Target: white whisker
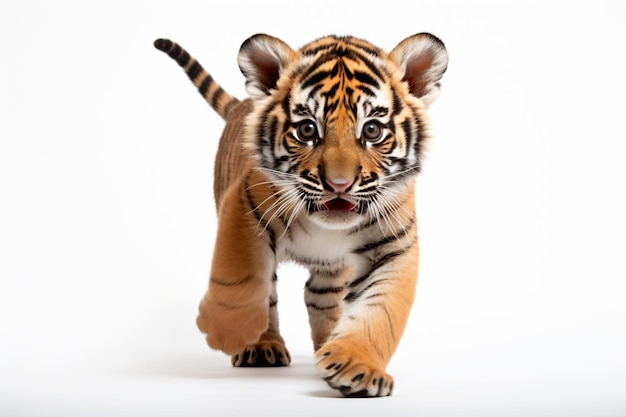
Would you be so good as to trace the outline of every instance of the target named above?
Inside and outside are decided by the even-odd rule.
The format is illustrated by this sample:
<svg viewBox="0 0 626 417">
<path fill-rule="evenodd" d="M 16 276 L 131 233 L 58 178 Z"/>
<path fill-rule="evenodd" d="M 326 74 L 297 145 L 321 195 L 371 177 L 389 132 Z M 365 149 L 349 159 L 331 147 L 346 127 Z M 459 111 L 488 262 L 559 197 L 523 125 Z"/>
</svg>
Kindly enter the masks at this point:
<svg viewBox="0 0 626 417">
<path fill-rule="evenodd" d="M 401 209 L 408 216 L 412 216 L 412 213 L 405 208 L 403 203 L 401 199 L 405 197 L 405 193 L 401 190 L 396 189 L 394 188 L 390 188 L 386 186 L 380 186 L 381 193 L 389 196 L 395 203 L 395 210 Z"/>
<path fill-rule="evenodd" d="M 288 191 L 284 194 L 279 197 L 269 208 L 265 210 L 259 221 L 259 225 L 264 219 L 267 214 L 277 207 L 267 221 L 261 233 L 266 230 L 270 223 L 278 216 L 285 212 L 288 208 L 294 204 L 293 202 L 299 200 L 299 192 L 296 188 Z"/>
<path fill-rule="evenodd" d="M 304 207 L 306 204 L 305 200 L 300 199 L 299 202 L 296 203 L 296 207 L 292 209 L 292 212 L 287 222 L 286 221 L 286 226 L 284 231 L 280 238 L 282 238 L 290 227 L 293 221 Z"/>
<path fill-rule="evenodd" d="M 411 167 L 398 172 L 397 172 L 393 174 L 387 175 L 384 177 L 386 180 L 391 179 L 395 177 L 405 175 L 412 172 L 416 170 L 416 168 L 415 167 Z"/>
<path fill-rule="evenodd" d="M 392 235 L 402 248 L 406 250 L 405 242 L 400 236 L 407 235 L 408 231 L 405 222 L 406 217 L 412 217 L 412 213 L 403 204 L 405 194 L 401 190 L 380 185 L 377 189 L 377 193 L 369 199 L 369 208 L 372 214 L 376 219 L 383 235 L 387 236 Z"/>
<path fill-rule="evenodd" d="M 300 175 L 288 173 L 263 167 L 257 167 L 256 169 L 260 171 L 274 176 L 277 177 L 282 180 L 294 181 L 298 181 Z"/>
<path fill-rule="evenodd" d="M 269 196 L 266 198 L 253 209 L 253 211 L 256 211 L 261 208 L 261 206 L 267 202 L 269 200 L 276 197 L 278 202 L 282 197 L 283 199 L 283 195 L 280 195 L 285 192 L 282 190 L 277 190 L 277 191 L 273 193 Z M 277 202 L 273 202 L 275 203 L 269 207 L 266 211 L 272 209 Z"/>
</svg>

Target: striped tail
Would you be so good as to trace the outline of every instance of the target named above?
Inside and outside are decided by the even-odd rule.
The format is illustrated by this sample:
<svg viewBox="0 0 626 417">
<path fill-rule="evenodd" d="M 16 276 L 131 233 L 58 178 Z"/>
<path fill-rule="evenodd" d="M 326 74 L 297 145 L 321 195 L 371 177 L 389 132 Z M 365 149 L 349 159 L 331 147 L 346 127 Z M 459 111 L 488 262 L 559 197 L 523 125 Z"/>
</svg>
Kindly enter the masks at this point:
<svg viewBox="0 0 626 417">
<path fill-rule="evenodd" d="M 159 39 L 154 42 L 154 46 L 158 49 L 166 53 L 173 59 L 183 68 L 190 79 L 204 98 L 217 113 L 226 121 L 231 111 L 240 101 L 227 93 L 212 77 L 200 64 L 195 58 L 191 57 L 189 53 L 178 44 L 168 39 Z"/>
</svg>

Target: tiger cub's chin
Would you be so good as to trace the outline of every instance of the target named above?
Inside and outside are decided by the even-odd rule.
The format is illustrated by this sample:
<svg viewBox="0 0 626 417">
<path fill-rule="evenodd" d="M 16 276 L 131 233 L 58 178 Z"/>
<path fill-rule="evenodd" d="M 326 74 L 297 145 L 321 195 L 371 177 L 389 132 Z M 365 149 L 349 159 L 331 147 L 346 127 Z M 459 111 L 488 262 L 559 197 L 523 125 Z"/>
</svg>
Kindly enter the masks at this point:
<svg viewBox="0 0 626 417">
<path fill-rule="evenodd" d="M 318 226 L 325 229 L 334 230 L 338 230 L 353 229 L 365 221 L 364 216 L 354 211 L 324 210 L 315 212 L 309 215 L 309 219 Z"/>
<path fill-rule="evenodd" d="M 326 36 L 295 50 L 280 39 L 259 33 L 243 42 L 237 59 L 250 97 L 241 101 L 228 94 L 182 47 L 168 40 L 158 39 L 154 45 L 175 60 L 184 70 L 206 100 L 226 122 L 215 164 L 214 192 L 219 220 L 208 289 L 200 305 L 197 323 L 210 347 L 228 353 L 234 366 L 286 366 L 292 359 L 280 334 L 277 305 L 277 267 L 282 260 L 295 261 L 310 270 L 304 293 L 315 354 L 315 365 L 328 385 L 349 397 L 378 397 L 391 395 L 395 381 L 385 370 L 401 338 L 413 300 L 417 279 L 419 251 L 415 210 L 414 178 L 420 170 L 423 145 L 430 135 L 426 111 L 440 91 L 440 80 L 447 68 L 448 56 L 443 43 L 431 34 L 421 33 L 406 38 L 388 53 L 364 40 L 347 36 Z"/>
</svg>

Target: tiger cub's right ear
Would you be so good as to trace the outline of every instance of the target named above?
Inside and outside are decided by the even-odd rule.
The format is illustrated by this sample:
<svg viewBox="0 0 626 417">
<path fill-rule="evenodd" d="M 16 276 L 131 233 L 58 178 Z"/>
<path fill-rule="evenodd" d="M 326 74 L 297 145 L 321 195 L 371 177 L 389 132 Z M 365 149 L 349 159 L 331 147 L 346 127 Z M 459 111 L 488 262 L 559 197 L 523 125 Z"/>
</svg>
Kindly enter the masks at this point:
<svg viewBox="0 0 626 417">
<path fill-rule="evenodd" d="M 438 95 L 440 88 L 440 81 L 447 68 L 448 62 L 448 55 L 443 42 L 433 35 L 426 33 L 420 33 L 407 38 L 401 42 L 391 51 L 390 56 L 399 66 L 403 76 L 403 80 L 407 82 L 411 94 L 419 98 L 428 106 L 431 104 Z"/>
<path fill-rule="evenodd" d="M 238 57 L 238 63 L 241 71 L 246 79 L 246 89 L 249 95 L 253 98 L 262 98 L 267 96 L 275 87 L 281 72 L 285 67 L 293 58 L 295 54 L 292 48 L 280 39 L 264 34 L 257 34 L 247 39 L 241 46 Z"/>
</svg>

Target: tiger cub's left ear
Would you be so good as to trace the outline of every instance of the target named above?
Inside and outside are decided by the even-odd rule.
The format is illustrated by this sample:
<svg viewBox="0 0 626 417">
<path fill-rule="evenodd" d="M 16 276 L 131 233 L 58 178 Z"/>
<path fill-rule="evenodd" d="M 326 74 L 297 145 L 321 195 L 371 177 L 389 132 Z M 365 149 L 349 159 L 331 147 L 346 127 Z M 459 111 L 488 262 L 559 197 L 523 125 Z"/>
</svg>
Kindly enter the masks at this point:
<svg viewBox="0 0 626 417">
<path fill-rule="evenodd" d="M 399 66 L 403 74 L 403 80 L 407 82 L 411 93 L 422 100 L 428 107 L 438 95 L 440 90 L 440 81 L 447 68 L 448 62 L 448 55 L 443 42 L 433 35 L 426 33 L 420 33 L 407 38 L 401 42 L 391 51 L 390 56 Z"/>
<path fill-rule="evenodd" d="M 257 34 L 247 39 L 241 46 L 238 57 L 238 63 L 241 71 L 246 79 L 246 89 L 249 95 L 253 98 L 263 98 L 270 94 L 271 90 L 275 88 L 281 72 L 285 67 L 293 58 L 295 54 L 292 48 L 280 39 L 264 34 Z"/>
</svg>

